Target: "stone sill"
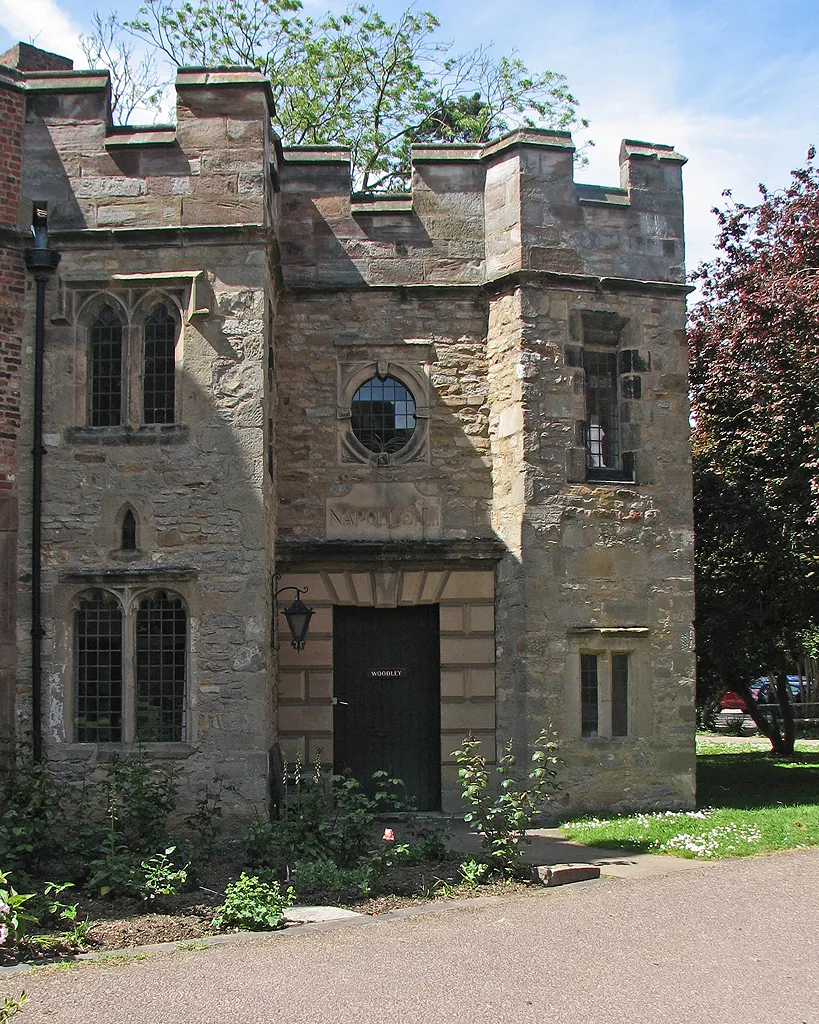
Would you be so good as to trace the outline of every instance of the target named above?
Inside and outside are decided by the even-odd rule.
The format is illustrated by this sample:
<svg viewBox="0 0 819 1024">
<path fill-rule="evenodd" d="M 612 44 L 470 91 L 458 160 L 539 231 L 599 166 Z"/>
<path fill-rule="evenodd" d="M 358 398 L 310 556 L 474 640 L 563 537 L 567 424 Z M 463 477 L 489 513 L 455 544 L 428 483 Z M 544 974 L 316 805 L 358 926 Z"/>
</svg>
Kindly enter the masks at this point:
<svg viewBox="0 0 819 1024">
<path fill-rule="evenodd" d="M 161 742 L 137 744 L 119 743 L 89 743 L 67 742 L 48 746 L 47 753 L 49 759 L 63 761 L 83 761 L 100 760 L 105 761 L 130 756 L 133 752 L 152 759 L 185 759 L 196 752 L 195 746 L 187 742 Z"/>
<path fill-rule="evenodd" d="M 588 635 L 607 636 L 644 636 L 648 635 L 650 631 L 648 627 L 628 626 L 612 626 L 608 627 L 588 626 L 582 626 L 578 625 L 567 628 L 567 636 L 584 636 Z"/>
</svg>

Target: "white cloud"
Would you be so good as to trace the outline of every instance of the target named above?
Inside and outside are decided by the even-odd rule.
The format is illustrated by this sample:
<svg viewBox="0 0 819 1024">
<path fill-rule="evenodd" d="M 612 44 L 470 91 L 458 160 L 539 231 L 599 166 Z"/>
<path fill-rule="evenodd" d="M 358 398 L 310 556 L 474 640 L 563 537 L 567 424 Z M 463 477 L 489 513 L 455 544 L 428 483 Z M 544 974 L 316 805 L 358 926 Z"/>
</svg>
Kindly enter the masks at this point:
<svg viewBox="0 0 819 1024">
<path fill-rule="evenodd" d="M 80 63 L 85 64 L 78 37 L 82 29 L 54 0 L 27 0 L 23 3 L 18 0 L 0 0 L 0 27 L 15 41 L 29 42 L 39 47 L 71 58 Z"/>
</svg>

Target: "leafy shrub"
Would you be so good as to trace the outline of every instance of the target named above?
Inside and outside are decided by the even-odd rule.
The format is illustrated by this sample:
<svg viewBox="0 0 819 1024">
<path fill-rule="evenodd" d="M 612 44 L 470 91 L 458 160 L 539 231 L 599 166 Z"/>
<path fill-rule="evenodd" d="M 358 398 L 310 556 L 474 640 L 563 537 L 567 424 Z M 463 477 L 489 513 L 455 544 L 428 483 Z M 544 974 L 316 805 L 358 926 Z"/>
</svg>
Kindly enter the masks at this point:
<svg viewBox="0 0 819 1024">
<path fill-rule="evenodd" d="M 341 868 L 333 861 L 321 859 L 313 861 L 301 861 L 296 864 L 292 877 L 293 887 L 299 902 L 309 903 L 319 899 L 336 898 L 347 896 L 353 898 L 370 895 L 373 867 L 366 863 L 354 868 Z"/>
<path fill-rule="evenodd" d="M 285 780 L 292 779 L 294 783 L 281 811 L 281 816 L 277 821 L 251 824 L 244 835 L 245 861 L 254 868 L 290 869 L 298 862 L 331 861 L 343 869 L 351 869 L 373 855 L 375 827 L 379 814 L 400 804 L 401 781 L 390 779 L 385 771 L 373 774 L 377 784 L 375 797 L 369 798 L 356 780 L 334 775 L 330 781 L 330 792 L 326 791 L 321 766 L 317 760 L 312 777 L 303 777 L 299 761 L 292 776 L 285 770 Z"/>
<path fill-rule="evenodd" d="M 176 805 L 177 783 L 174 767 L 153 764 L 140 754 L 127 760 L 114 759 L 106 763 L 101 780 L 86 779 L 81 786 L 59 786 L 46 765 L 35 762 L 26 746 L 4 750 L 0 739 L 0 755 L 5 770 L 0 774 L 0 843 L 4 869 L 29 889 L 47 873 L 105 896 L 140 895 L 145 882 L 144 861 L 163 856 L 155 851 L 169 849 L 167 822 Z M 200 794 L 194 811 L 183 820 L 199 867 L 213 855 L 220 830 L 221 806 L 221 784 Z M 160 865 L 157 861 L 153 866 L 158 873 Z"/>
<path fill-rule="evenodd" d="M 4 868 L 26 884 L 53 857 L 59 846 L 56 840 L 55 827 L 61 816 L 62 808 L 61 794 L 49 769 L 42 763 L 34 760 L 29 748 L 25 746 L 15 749 L 9 740 L 3 740 L 0 752 L 3 762 L 0 785 L 0 847 L 2 851 Z"/>
<path fill-rule="evenodd" d="M 506 874 L 519 872 L 521 867 L 522 844 L 529 841 L 525 832 L 547 803 L 555 786 L 558 744 L 552 734 L 544 728 L 535 742 L 531 760 L 533 766 L 527 774 L 517 771 L 511 740 L 495 766 L 490 770 L 484 757 L 477 752 L 480 744 L 470 733 L 453 755 L 458 765 L 464 803 L 471 808 L 463 817 L 466 822 L 472 824 L 480 834 L 483 848 L 490 865 Z"/>
<path fill-rule="evenodd" d="M 284 909 L 292 905 L 295 899 L 295 892 L 291 886 L 283 894 L 277 881 L 269 882 L 263 881 L 257 876 L 250 876 L 243 872 L 239 879 L 226 887 L 225 900 L 213 920 L 213 927 L 255 931 L 280 929 L 284 926 Z"/>
<path fill-rule="evenodd" d="M 9 875 L 0 869 L 0 945 L 17 943 L 23 937 L 27 923 L 37 923 L 36 916 L 22 908 L 36 896 L 33 892 L 25 894 L 17 892 L 9 882 Z"/>
<path fill-rule="evenodd" d="M 162 852 L 158 852 L 141 863 L 143 875 L 139 888 L 140 894 L 144 900 L 152 903 L 163 897 L 177 895 L 187 882 L 188 877 L 187 864 L 183 868 L 175 869 L 170 856 L 176 851 L 176 846 L 170 846 Z"/>
<path fill-rule="evenodd" d="M 223 784 L 222 780 L 217 780 L 213 788 L 209 786 L 197 796 L 194 809 L 183 819 L 183 827 L 186 834 L 185 849 L 192 866 L 194 874 L 210 861 L 216 851 L 222 831 L 222 798 Z"/>
</svg>

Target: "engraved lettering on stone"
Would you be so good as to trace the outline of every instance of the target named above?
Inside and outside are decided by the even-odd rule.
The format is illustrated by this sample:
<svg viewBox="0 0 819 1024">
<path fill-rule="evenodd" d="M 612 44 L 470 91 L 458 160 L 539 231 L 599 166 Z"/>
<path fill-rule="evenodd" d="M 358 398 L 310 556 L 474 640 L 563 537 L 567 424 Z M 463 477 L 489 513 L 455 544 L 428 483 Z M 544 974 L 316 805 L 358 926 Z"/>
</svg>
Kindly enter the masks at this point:
<svg viewBox="0 0 819 1024">
<path fill-rule="evenodd" d="M 381 539 L 422 539 L 440 535 L 441 525 L 440 499 L 421 495 L 413 484 L 382 484 L 378 485 L 355 485 L 347 495 L 327 500 L 327 535 L 331 538 Z"/>
</svg>

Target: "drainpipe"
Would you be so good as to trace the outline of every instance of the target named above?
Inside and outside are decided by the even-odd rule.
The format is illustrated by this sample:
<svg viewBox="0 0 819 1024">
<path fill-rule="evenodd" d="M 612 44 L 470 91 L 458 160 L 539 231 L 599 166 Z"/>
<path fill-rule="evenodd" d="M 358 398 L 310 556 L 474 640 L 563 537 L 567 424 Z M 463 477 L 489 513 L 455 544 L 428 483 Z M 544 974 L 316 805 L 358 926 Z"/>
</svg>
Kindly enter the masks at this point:
<svg viewBox="0 0 819 1024">
<path fill-rule="evenodd" d="M 44 633 L 41 617 L 41 548 L 42 492 L 42 457 L 45 451 L 43 443 L 43 394 L 45 319 L 45 296 L 46 284 L 60 261 L 60 253 L 48 248 L 47 213 L 45 203 L 34 204 L 31 230 L 35 245 L 24 252 L 25 265 L 35 280 L 36 290 L 35 323 L 35 345 L 32 462 L 31 630 L 32 644 L 32 732 L 33 754 L 35 761 L 42 761 L 42 641 Z"/>
</svg>

